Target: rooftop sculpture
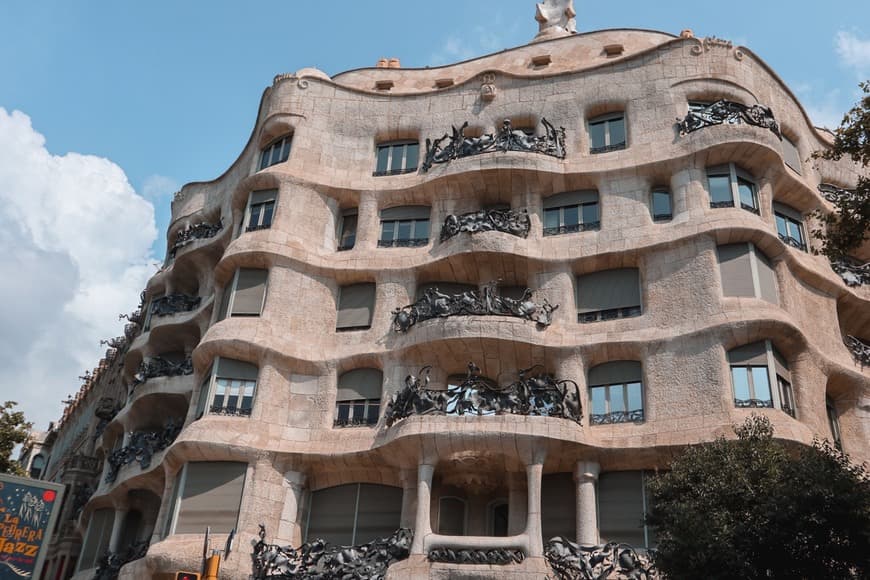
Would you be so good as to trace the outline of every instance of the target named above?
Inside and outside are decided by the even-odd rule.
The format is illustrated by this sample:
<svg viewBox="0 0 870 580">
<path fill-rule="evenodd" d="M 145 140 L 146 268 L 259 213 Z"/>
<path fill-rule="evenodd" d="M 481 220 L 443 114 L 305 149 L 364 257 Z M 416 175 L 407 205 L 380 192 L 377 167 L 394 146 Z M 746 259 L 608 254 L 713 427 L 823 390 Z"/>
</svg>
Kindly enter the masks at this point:
<svg viewBox="0 0 870 580">
<path fill-rule="evenodd" d="M 536 13 L 535 18 L 539 24 L 539 31 L 535 39 L 558 37 L 576 33 L 576 13 L 573 6 L 573 0 L 545 0 L 544 2 L 536 3 Z"/>
</svg>

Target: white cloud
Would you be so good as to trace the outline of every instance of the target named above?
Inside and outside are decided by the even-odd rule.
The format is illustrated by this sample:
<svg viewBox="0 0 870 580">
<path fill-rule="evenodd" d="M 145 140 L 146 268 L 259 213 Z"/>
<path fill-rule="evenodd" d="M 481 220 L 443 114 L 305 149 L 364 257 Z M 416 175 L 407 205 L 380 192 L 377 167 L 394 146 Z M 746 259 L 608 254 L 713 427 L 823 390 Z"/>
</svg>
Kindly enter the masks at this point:
<svg viewBox="0 0 870 580">
<path fill-rule="evenodd" d="M 79 375 L 95 366 L 105 349 L 98 341 L 122 333 L 117 314 L 132 310 L 147 279 L 156 267 L 149 250 L 157 235 L 152 204 L 135 193 L 122 169 L 108 159 L 74 153 L 59 156 L 48 153 L 44 137 L 33 129 L 29 116 L 0 107 L 0 264 L 4 277 L 0 292 L 0 399 L 14 399 L 37 428 L 44 429 L 49 421 L 58 419 L 62 408 L 61 401 L 80 387 Z"/>
<path fill-rule="evenodd" d="M 178 191 L 180 186 L 176 181 L 171 178 L 164 176 L 155 174 L 146 178 L 142 186 L 142 192 L 145 197 L 152 200 L 156 200 L 162 197 L 171 195 Z"/>
<path fill-rule="evenodd" d="M 854 70 L 858 76 L 860 80 L 865 80 L 870 72 L 870 39 L 862 39 L 851 32 L 841 30 L 835 35 L 836 50 L 841 63 L 845 66 Z"/>
<path fill-rule="evenodd" d="M 501 13 L 493 15 L 493 25 L 485 27 L 480 25 L 474 26 L 471 31 L 463 32 L 461 36 L 455 34 L 447 37 L 437 51 L 430 56 L 429 65 L 434 66 L 441 66 L 478 57 L 504 49 L 512 37 L 517 33 L 519 23 L 515 19 L 510 25 L 505 25 Z"/>
</svg>

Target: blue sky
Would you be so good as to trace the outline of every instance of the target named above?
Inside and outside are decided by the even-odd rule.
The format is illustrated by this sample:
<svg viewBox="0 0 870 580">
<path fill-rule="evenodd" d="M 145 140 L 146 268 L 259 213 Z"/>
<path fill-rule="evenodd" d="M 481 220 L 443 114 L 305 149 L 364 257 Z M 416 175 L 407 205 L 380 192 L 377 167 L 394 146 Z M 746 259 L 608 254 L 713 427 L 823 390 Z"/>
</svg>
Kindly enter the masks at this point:
<svg viewBox="0 0 870 580">
<path fill-rule="evenodd" d="M 17 398 L 39 427 L 58 415 L 64 394 L 78 389 L 77 375 L 97 362 L 100 355 L 99 339 L 121 333 L 116 314 L 134 307 L 140 289 L 163 255 L 171 194 L 184 182 L 215 179 L 233 162 L 250 135 L 261 93 L 275 75 L 313 65 L 331 75 L 345 70 L 374 65 L 379 57 L 400 57 L 403 66 L 435 66 L 525 44 L 536 34 L 533 0 L 442 0 L 436 3 L 383 0 L 316 2 L 186 2 L 50 1 L 5 3 L 0 20 L 0 188 L 4 206 L 0 211 L 0 241 L 16 255 L 0 262 L 0 267 L 19 274 L 0 288 L 0 370 L 0 398 Z M 766 61 L 792 88 L 817 124 L 835 125 L 857 98 L 859 80 L 870 78 L 870 1 L 834 0 L 823 3 L 736 1 L 724 3 L 633 0 L 606 3 L 575 0 L 578 31 L 630 27 L 655 29 L 673 33 L 691 27 L 697 36 L 716 36 L 747 46 Z M 32 215 L 50 205 L 50 216 Z"/>
</svg>

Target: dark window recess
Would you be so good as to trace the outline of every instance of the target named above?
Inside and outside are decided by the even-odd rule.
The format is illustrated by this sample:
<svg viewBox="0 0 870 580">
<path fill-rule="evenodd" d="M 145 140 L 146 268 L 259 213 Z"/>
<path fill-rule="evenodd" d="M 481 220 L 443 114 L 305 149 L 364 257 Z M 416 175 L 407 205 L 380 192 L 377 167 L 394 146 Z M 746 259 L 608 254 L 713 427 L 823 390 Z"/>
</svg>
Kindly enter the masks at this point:
<svg viewBox="0 0 870 580">
<path fill-rule="evenodd" d="M 672 202 L 670 192 L 663 190 L 656 190 L 652 192 L 652 216 L 655 221 L 666 220 L 672 219 Z"/>
<path fill-rule="evenodd" d="M 352 213 L 347 213 L 341 217 L 341 227 L 339 236 L 338 251 L 344 251 L 352 249 L 354 246 L 357 233 L 358 214 L 354 212 Z"/>
</svg>

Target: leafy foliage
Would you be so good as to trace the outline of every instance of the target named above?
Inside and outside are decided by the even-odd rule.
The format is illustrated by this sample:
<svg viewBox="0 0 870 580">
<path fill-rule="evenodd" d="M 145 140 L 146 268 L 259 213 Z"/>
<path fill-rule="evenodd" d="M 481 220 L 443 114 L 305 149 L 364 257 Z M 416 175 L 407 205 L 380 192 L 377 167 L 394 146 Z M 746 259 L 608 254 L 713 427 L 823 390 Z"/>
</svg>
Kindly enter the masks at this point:
<svg viewBox="0 0 870 580">
<path fill-rule="evenodd" d="M 653 505 L 646 522 L 657 529 L 659 540 L 656 565 L 671 580 L 689 579 L 870 578 L 870 478 L 864 466 L 853 465 L 848 457 L 827 442 L 816 441 L 812 447 L 803 447 L 796 453 L 782 442 L 773 439 L 773 428 L 767 418 L 754 415 L 736 429 L 737 440 L 718 439 L 711 443 L 690 448 L 673 462 L 671 471 L 655 477 L 650 484 Z"/>
<path fill-rule="evenodd" d="M 11 456 L 15 446 L 25 442 L 28 435 L 31 424 L 25 421 L 23 412 L 13 410 L 17 403 L 13 401 L 6 401 L 0 408 L 0 473 L 19 475 L 25 474 L 16 461 L 12 460 Z"/>
<path fill-rule="evenodd" d="M 870 236 L 870 179 L 866 174 L 859 176 L 856 188 L 850 195 L 840 196 L 834 203 L 835 211 L 831 213 L 816 212 L 816 216 L 820 219 L 822 227 L 813 231 L 813 235 L 823 243 L 820 252 L 832 260 L 843 258 L 863 244 Z M 870 80 L 859 84 L 864 93 L 859 103 L 844 116 L 840 126 L 834 133 L 834 143 L 830 149 L 814 152 L 813 157 L 818 159 L 839 160 L 846 157 L 865 168 L 870 167 Z"/>
</svg>

